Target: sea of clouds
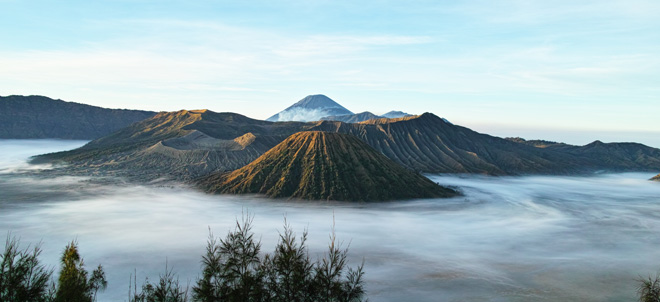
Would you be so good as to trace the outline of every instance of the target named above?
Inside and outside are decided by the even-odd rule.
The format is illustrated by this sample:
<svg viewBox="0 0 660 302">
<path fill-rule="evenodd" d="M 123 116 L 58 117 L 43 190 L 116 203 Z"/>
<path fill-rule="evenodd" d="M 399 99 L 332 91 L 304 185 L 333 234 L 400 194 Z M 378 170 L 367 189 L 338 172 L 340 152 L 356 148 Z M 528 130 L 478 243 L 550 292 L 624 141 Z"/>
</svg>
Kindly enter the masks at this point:
<svg viewBox="0 0 660 302">
<path fill-rule="evenodd" d="M 653 274 L 660 269 L 660 184 L 647 181 L 652 175 L 648 173 L 607 174 L 586 177 L 544 176 L 504 177 L 429 175 L 436 182 L 461 188 L 464 197 L 363 204 L 275 201 L 252 196 L 226 196 L 208 195 L 180 185 L 154 187 L 116 181 L 108 182 L 89 177 L 41 177 L 26 161 L 32 155 L 78 147 L 86 142 L 49 140 L 0 140 L 0 231 L 20 237 L 23 245 L 41 242 L 44 252 L 41 260 L 56 269 L 60 255 L 66 243 L 76 238 L 88 269 L 102 263 L 110 280 L 108 290 L 98 295 L 100 301 L 127 301 L 129 276 L 136 272 L 139 281 L 147 277 L 153 280 L 168 267 L 178 273 L 181 283 L 193 285 L 200 272 L 200 261 L 210 228 L 216 236 L 223 237 L 246 211 L 254 216 L 254 231 L 261 240 L 264 252 L 272 252 L 285 216 L 297 233 L 308 230 L 310 252 L 315 257 L 325 252 L 334 220 L 338 239 L 349 247 L 350 265 L 355 266 L 365 260 L 366 285 L 370 301 L 619 301 L 635 299 L 636 278 Z"/>
</svg>

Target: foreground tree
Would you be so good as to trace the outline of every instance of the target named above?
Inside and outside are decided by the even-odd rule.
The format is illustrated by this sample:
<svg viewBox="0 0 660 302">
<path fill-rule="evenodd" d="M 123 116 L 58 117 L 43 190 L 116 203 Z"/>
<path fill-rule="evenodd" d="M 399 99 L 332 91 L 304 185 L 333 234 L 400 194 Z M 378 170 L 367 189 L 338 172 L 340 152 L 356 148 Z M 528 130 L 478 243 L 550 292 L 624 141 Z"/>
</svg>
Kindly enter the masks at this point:
<svg viewBox="0 0 660 302">
<path fill-rule="evenodd" d="M 284 302 L 289 301 L 296 302 L 309 301 L 313 300 L 315 287 L 314 280 L 314 265 L 310 260 L 305 244 L 307 239 L 307 232 L 305 230 L 297 243 L 295 235 L 290 226 L 285 219 L 284 229 L 284 233 L 280 235 L 279 241 L 272 256 L 267 254 L 264 259 L 263 268 L 266 279 L 268 294 L 268 300 L 276 302 Z"/>
<path fill-rule="evenodd" d="M 660 302 L 660 275 L 657 274 L 654 278 L 651 277 L 638 279 L 639 284 L 638 286 L 639 302 Z"/>
<path fill-rule="evenodd" d="M 193 288 L 193 297 L 195 301 L 223 301 L 234 302 L 263 301 L 264 294 L 263 271 L 259 254 L 262 245 L 254 239 L 254 235 L 251 231 L 252 225 L 252 218 L 244 215 L 242 223 L 237 221 L 234 231 L 228 233 L 225 239 L 216 240 L 210 232 L 206 255 L 202 257 L 203 271 L 202 277 Z"/>
<path fill-rule="evenodd" d="M 328 254 L 318 262 L 315 268 L 316 273 L 315 278 L 315 283 L 318 288 L 316 292 L 317 295 L 314 301 L 337 302 L 356 302 L 361 301 L 364 294 L 363 283 L 363 263 L 356 269 L 346 268 L 347 257 L 348 249 L 341 250 L 341 247 L 337 245 L 334 227 L 330 237 L 331 241 L 328 248 Z"/>
<path fill-rule="evenodd" d="M 8 235 L 6 240 L 4 252 L 0 256 L 0 301 L 9 302 L 36 301 L 34 302 L 51 301 L 53 292 L 48 290 L 50 281 L 53 271 L 40 264 L 38 258 L 42 252 L 39 244 L 32 248 L 28 247 L 23 250 L 19 250 L 19 240 Z"/>
<path fill-rule="evenodd" d="M 88 302 L 95 301 L 98 290 L 105 290 L 107 286 L 107 282 L 105 278 L 105 274 L 101 265 L 94 270 L 90 278 L 88 278 L 89 273 L 84 268 L 84 262 L 78 253 L 77 241 L 73 241 L 66 246 L 61 259 L 61 269 L 58 281 L 57 291 L 55 297 L 55 302 Z"/>
</svg>

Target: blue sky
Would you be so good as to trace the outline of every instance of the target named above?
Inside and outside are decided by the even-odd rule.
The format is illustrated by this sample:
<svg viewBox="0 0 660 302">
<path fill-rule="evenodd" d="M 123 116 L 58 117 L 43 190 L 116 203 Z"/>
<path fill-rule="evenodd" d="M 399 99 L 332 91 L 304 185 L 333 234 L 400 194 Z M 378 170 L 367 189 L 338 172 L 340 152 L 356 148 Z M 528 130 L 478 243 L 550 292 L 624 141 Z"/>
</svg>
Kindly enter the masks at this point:
<svg viewBox="0 0 660 302">
<path fill-rule="evenodd" d="M 413 113 L 431 112 L 465 126 L 494 135 L 539 138 L 582 144 L 598 139 L 605 141 L 637 141 L 660 148 L 660 132 L 654 124 L 660 110 L 660 0 L 542 1 L 67 1 L 0 0 L 0 95 L 35 94 L 106 107 L 163 110 L 207 108 L 216 111 L 232 111 L 263 120 L 309 94 L 324 93 L 354 112 L 401 110 Z"/>
</svg>

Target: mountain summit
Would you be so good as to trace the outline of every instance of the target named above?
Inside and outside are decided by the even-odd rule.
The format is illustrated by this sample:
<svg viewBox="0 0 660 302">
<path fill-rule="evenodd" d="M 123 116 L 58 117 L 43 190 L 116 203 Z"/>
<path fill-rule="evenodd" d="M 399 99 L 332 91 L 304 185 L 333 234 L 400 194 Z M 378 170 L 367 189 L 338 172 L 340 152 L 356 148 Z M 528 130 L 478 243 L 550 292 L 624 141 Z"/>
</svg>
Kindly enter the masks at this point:
<svg viewBox="0 0 660 302">
<path fill-rule="evenodd" d="M 275 122 L 280 121 L 317 121 L 324 117 L 331 116 L 348 115 L 353 113 L 325 95 L 319 94 L 317 95 L 309 95 L 291 106 L 267 119 L 267 121 Z"/>
<path fill-rule="evenodd" d="M 200 181 L 200 186 L 210 192 L 236 194 L 262 194 L 276 198 L 292 198 L 310 200 L 366 201 L 378 201 L 402 199 L 448 197 L 458 195 L 454 190 L 442 187 L 424 177 L 397 164 L 354 136 L 346 134 L 315 131 L 307 131 L 294 134 L 245 167 L 230 173 L 212 175 Z"/>
</svg>

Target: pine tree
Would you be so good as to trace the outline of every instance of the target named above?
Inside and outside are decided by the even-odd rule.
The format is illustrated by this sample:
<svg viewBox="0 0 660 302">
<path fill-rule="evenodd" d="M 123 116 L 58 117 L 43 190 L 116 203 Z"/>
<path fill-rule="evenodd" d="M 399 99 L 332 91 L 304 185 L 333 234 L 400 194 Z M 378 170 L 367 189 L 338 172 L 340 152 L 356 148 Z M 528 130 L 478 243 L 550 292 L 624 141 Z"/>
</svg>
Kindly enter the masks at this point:
<svg viewBox="0 0 660 302">
<path fill-rule="evenodd" d="M 41 253 L 40 245 L 36 245 L 31 249 L 29 246 L 23 250 L 19 250 L 19 240 L 8 235 L 6 240 L 4 253 L 0 255 L 0 301 L 7 302 L 13 302 L 32 301 L 37 302 L 48 301 L 52 298 L 52 294 L 48 289 L 50 281 L 53 272 L 40 264 L 38 258 Z"/>
<path fill-rule="evenodd" d="M 280 235 L 279 241 L 272 256 L 267 254 L 264 259 L 264 266 L 263 268 L 270 300 L 277 302 L 295 302 L 312 301 L 313 297 L 313 264 L 310 259 L 305 245 L 307 238 L 307 231 L 304 231 L 300 239 L 300 243 L 296 241 L 295 235 L 285 219 L 284 228 L 284 233 Z"/>
<path fill-rule="evenodd" d="M 346 270 L 348 248 L 341 250 L 341 247 L 337 244 L 335 231 L 333 226 L 330 238 L 330 243 L 328 247 L 328 254 L 315 265 L 315 279 L 314 281 L 316 298 L 313 301 L 334 302 L 361 302 L 364 295 L 363 282 L 363 263 L 356 269 L 349 268 Z"/>
<path fill-rule="evenodd" d="M 207 248 L 207 252 L 202 261 L 204 269 L 202 279 L 198 280 L 197 284 L 193 289 L 193 295 L 194 301 L 202 301 L 209 302 L 213 301 L 242 302 L 262 301 L 264 295 L 263 272 L 261 268 L 260 250 L 262 245 L 255 240 L 252 231 L 252 216 L 244 215 L 242 223 L 237 221 L 235 229 L 227 234 L 225 239 L 216 240 L 211 233 Z"/>
<path fill-rule="evenodd" d="M 90 302 L 94 301 L 98 290 L 103 290 L 108 286 L 102 266 L 100 265 L 92 273 L 92 278 L 88 279 L 88 273 L 84 268 L 84 261 L 79 255 L 77 241 L 73 241 L 66 246 L 61 259 L 61 269 L 58 281 L 57 291 L 55 297 L 55 302 Z"/>
</svg>

